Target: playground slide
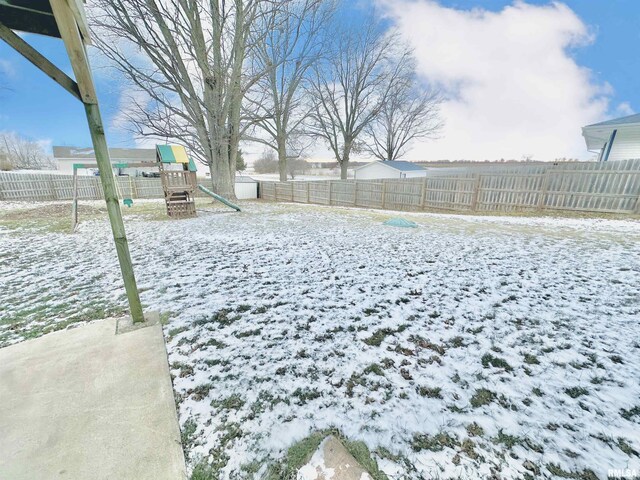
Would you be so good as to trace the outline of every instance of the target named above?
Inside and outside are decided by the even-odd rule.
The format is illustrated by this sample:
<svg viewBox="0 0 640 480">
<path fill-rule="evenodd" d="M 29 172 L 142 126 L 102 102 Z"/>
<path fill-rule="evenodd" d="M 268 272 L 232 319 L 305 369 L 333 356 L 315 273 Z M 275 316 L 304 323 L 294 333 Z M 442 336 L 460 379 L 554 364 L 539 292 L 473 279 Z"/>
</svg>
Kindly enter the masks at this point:
<svg viewBox="0 0 640 480">
<path fill-rule="evenodd" d="M 207 188 L 200 184 L 199 183 L 198 187 L 201 191 L 212 197 L 217 200 L 229 207 L 234 209 L 239 212 L 241 211 L 240 207 L 232 203 L 223 197 L 220 196 L 216 194 Z"/>
</svg>

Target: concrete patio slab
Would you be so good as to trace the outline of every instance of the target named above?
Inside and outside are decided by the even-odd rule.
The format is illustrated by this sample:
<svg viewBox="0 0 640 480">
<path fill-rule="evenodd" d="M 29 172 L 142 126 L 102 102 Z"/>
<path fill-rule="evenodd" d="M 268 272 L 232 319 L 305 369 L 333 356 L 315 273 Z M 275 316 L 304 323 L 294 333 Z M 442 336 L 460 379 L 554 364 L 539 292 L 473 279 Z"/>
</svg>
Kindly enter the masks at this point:
<svg viewBox="0 0 640 480">
<path fill-rule="evenodd" d="M 104 320 L 69 330 L 52 333 L 43 337 L 0 349 L 0 479 L 24 480 L 53 479 L 126 479 L 181 480 L 186 478 L 185 464 L 180 442 L 180 435 L 162 330 L 159 324 L 116 335 L 116 320 Z"/>
</svg>

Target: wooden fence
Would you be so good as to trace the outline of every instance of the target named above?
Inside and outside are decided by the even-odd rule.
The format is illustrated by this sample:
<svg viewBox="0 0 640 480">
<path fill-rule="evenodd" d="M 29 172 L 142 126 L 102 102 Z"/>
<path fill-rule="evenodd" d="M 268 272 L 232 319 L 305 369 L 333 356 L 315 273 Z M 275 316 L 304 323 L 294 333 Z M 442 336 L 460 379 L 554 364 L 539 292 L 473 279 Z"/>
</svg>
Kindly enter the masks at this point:
<svg viewBox="0 0 640 480">
<path fill-rule="evenodd" d="M 507 167 L 503 169 L 470 169 L 468 173 L 447 174 L 446 170 L 430 173 L 428 177 L 407 179 L 317 181 L 275 182 L 260 182 L 260 197 L 267 200 L 398 210 L 434 210 L 488 212 L 532 210 L 562 210 L 640 214 L 640 159 L 603 163 L 589 162 Z"/>
<path fill-rule="evenodd" d="M 0 201 L 44 201 L 71 200 L 73 196 L 73 177 L 69 175 L 44 173 L 30 173 L 0 172 Z M 130 177 L 116 177 L 116 185 L 119 198 L 145 199 L 158 198 L 165 198 L 160 178 Z M 99 176 L 84 176 L 78 175 L 78 196 L 80 200 L 96 200 L 105 198 Z M 256 198 L 255 183 L 236 183 L 236 195 L 240 198 Z M 197 197 L 207 197 L 199 190 L 195 193 Z M 209 179 L 199 179 L 203 183 L 209 183 Z M 248 185 L 252 186 L 253 190 L 247 187 Z"/>
</svg>

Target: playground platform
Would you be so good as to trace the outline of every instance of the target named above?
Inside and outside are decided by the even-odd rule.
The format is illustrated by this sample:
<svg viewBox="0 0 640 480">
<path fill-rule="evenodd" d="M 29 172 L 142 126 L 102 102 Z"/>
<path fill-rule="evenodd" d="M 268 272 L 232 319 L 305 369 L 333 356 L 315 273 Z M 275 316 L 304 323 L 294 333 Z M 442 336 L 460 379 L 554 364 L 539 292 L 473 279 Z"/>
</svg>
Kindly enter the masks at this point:
<svg viewBox="0 0 640 480">
<path fill-rule="evenodd" d="M 0 477 L 14 480 L 59 479 L 186 479 L 186 472 L 162 329 L 158 323 L 138 329 L 122 329 L 116 334 L 117 320 L 103 320 L 0 349 L 0 473 Z"/>
</svg>

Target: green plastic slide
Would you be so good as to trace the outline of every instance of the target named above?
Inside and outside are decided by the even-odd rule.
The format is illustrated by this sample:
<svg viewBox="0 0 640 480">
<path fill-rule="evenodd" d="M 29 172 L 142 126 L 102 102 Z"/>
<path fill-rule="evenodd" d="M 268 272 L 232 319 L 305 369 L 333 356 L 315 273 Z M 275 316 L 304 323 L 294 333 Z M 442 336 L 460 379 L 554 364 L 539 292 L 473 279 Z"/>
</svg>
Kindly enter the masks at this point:
<svg viewBox="0 0 640 480">
<path fill-rule="evenodd" d="M 207 188 L 200 184 L 199 183 L 198 187 L 201 191 L 212 197 L 217 200 L 229 207 L 234 209 L 239 212 L 241 211 L 241 208 L 224 198 L 216 194 Z"/>
</svg>

